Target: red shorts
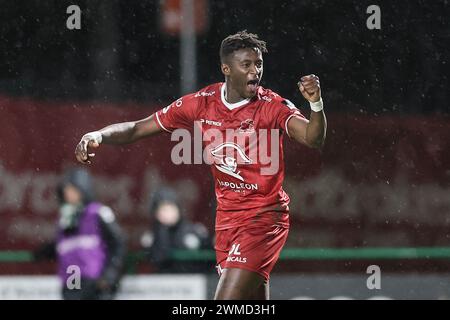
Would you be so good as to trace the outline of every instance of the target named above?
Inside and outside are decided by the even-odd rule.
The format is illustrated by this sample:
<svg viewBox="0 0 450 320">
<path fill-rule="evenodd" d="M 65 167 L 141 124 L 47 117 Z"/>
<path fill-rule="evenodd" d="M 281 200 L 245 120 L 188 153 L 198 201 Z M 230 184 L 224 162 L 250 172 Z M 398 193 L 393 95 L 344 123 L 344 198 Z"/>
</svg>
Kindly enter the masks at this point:
<svg viewBox="0 0 450 320">
<path fill-rule="evenodd" d="M 239 268 L 259 273 L 267 280 L 269 280 L 270 273 L 278 259 L 281 251 L 287 239 L 289 229 L 279 226 L 273 225 L 248 225 L 222 230 L 216 230 L 216 242 L 215 246 L 217 263 L 216 267 L 220 276 L 224 268 Z"/>
</svg>

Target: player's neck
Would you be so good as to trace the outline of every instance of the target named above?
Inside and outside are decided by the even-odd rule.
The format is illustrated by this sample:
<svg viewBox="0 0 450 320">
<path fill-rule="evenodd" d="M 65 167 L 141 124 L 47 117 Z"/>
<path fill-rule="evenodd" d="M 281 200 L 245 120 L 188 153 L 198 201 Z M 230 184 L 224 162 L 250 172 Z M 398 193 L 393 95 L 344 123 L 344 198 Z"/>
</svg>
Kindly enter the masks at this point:
<svg viewBox="0 0 450 320">
<path fill-rule="evenodd" d="M 231 86 L 227 81 L 225 84 L 225 88 L 224 97 L 227 102 L 232 104 L 237 103 L 241 101 L 245 100 L 245 98 L 241 97 L 239 93 L 231 87 Z"/>
</svg>

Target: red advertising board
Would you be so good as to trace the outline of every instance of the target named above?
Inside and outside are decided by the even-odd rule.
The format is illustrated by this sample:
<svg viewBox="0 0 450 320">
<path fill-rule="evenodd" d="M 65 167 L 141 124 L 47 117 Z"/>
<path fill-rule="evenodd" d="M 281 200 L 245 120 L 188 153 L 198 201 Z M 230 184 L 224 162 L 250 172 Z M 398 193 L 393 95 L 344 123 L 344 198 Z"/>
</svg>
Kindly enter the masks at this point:
<svg viewBox="0 0 450 320">
<path fill-rule="evenodd" d="M 290 246 L 406 246 L 450 245 L 447 229 L 450 224 L 450 137 L 449 119 L 441 117 L 353 116 L 330 114 L 327 141 L 323 151 L 311 150 L 290 141 L 285 142 L 286 175 L 285 187 L 291 196 L 292 228 L 288 242 Z M 75 165 L 74 148 L 83 133 L 117 122 L 139 119 L 153 113 L 159 106 L 92 104 L 45 102 L 2 96 L 0 102 L 0 250 L 32 249 L 53 237 L 57 213 L 57 204 L 54 190 L 60 174 L 66 167 Z M 148 211 L 149 194 L 164 184 L 170 184 L 179 190 L 185 204 L 185 211 L 193 220 L 202 222 L 213 231 L 215 206 L 213 184 L 207 165 L 174 165 L 171 160 L 172 143 L 168 133 L 125 146 L 101 146 L 90 169 L 94 176 L 99 199 L 112 207 L 129 235 L 131 248 L 138 248 L 141 234 L 151 226 Z"/>
</svg>

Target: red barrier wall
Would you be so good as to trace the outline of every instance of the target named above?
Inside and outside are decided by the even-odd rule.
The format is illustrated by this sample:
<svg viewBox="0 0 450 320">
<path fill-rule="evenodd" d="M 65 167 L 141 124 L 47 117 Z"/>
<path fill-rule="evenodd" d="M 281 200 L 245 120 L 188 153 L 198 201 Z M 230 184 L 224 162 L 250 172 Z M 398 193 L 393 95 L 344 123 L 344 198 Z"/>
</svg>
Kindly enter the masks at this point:
<svg viewBox="0 0 450 320">
<path fill-rule="evenodd" d="M 291 196 L 292 228 L 288 244 L 307 246 L 394 246 L 449 245 L 450 205 L 450 133 L 448 117 L 346 116 L 335 113 L 329 115 L 328 137 L 324 151 L 311 150 L 289 141 L 285 143 L 287 170 L 285 185 Z M 52 237 L 56 220 L 56 199 L 53 191 L 59 175 L 66 166 L 75 165 L 74 148 L 82 134 L 114 122 L 139 119 L 152 113 L 156 108 L 136 105 L 79 104 L 35 101 L 25 99 L 0 97 L 0 250 L 13 249 L 31 249 Z M 102 146 L 90 168 L 95 178 L 99 198 L 114 209 L 130 237 L 132 248 L 138 248 L 140 235 L 150 225 L 147 213 L 149 192 L 165 183 L 171 183 L 179 189 L 186 203 L 186 210 L 192 219 L 203 222 L 212 230 L 214 218 L 214 193 L 208 167 L 204 165 L 172 165 L 170 157 L 171 146 L 170 135 L 163 134 L 125 147 Z"/>
</svg>

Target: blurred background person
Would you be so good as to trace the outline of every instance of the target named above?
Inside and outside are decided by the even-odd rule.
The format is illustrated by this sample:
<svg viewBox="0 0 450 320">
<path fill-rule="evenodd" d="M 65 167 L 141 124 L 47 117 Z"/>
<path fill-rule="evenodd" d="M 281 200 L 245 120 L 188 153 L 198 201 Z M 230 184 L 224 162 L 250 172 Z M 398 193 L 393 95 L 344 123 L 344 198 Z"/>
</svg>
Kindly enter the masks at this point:
<svg viewBox="0 0 450 320">
<path fill-rule="evenodd" d="M 55 241 L 45 245 L 35 252 L 35 258 L 39 260 L 44 258 L 57 259 L 58 263 L 58 275 L 61 281 L 63 298 L 68 300 L 95 299 L 104 300 L 113 298 L 119 286 L 120 280 L 122 274 L 126 250 L 125 238 L 112 210 L 108 207 L 94 200 L 92 180 L 87 170 L 74 168 L 67 171 L 58 185 L 57 190 L 59 205 L 59 215 L 57 235 Z M 79 267 L 81 288 L 69 288 L 67 284 L 69 278 L 73 272 L 68 272 L 70 265 Z"/>
<path fill-rule="evenodd" d="M 144 234 L 142 238 L 142 243 L 146 250 L 152 266 L 156 268 L 156 272 L 163 273 L 186 273 L 207 272 L 214 270 L 212 261 L 178 261 L 172 257 L 176 250 L 191 250 L 212 249 L 212 240 L 206 227 L 202 224 L 190 221 L 183 212 L 183 207 L 175 190 L 165 187 L 152 194 L 150 198 L 150 211 L 152 227 L 150 231 Z"/>
</svg>

